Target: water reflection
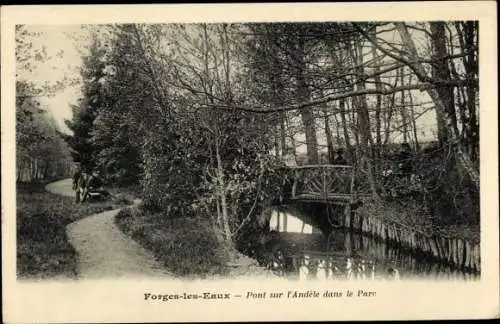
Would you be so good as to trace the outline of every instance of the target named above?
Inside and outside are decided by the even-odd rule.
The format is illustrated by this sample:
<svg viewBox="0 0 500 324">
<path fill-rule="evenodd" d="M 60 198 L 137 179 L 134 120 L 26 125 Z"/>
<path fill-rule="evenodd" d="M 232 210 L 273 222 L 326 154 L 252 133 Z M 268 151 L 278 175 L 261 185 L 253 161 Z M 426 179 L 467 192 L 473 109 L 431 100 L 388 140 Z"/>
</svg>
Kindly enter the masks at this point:
<svg viewBox="0 0 500 324">
<path fill-rule="evenodd" d="M 274 232 L 275 238 L 272 245 L 267 246 L 268 265 L 277 275 L 306 280 L 393 280 L 422 278 L 443 280 L 473 280 L 478 279 L 478 275 L 474 273 L 457 269 L 439 262 L 423 255 L 417 255 L 401 248 L 370 237 L 339 229 L 333 229 L 329 235 L 325 235 L 308 220 L 307 216 L 285 212 L 273 211 L 269 223 L 270 230 Z"/>
<path fill-rule="evenodd" d="M 303 215 L 300 217 L 287 212 L 280 211 L 276 209 L 272 211 L 269 223 L 269 227 L 271 231 L 283 232 L 290 233 L 313 234 L 321 234 L 322 231 L 311 225 L 310 221 L 303 219 L 305 217 Z"/>
</svg>

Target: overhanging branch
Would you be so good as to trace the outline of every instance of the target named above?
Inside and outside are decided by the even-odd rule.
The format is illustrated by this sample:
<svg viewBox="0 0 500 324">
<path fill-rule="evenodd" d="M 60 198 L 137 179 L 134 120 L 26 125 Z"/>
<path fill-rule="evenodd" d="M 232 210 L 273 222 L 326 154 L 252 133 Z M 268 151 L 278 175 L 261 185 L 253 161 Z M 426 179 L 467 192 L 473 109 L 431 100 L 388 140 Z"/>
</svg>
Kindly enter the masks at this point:
<svg viewBox="0 0 500 324">
<path fill-rule="evenodd" d="M 273 113 L 285 111 L 289 111 L 298 110 L 310 107 L 318 106 L 333 101 L 363 95 L 388 95 L 403 91 L 416 90 L 423 91 L 437 87 L 436 85 L 428 83 L 420 83 L 422 84 L 409 85 L 391 88 L 392 89 L 366 89 L 346 92 L 344 93 L 328 96 L 319 100 L 315 100 L 303 103 L 277 107 L 270 107 L 262 106 L 258 107 L 254 106 L 230 105 L 222 104 L 208 104 L 200 105 L 199 107 L 212 109 L 235 110 L 239 110 L 262 114 Z M 471 82 L 468 80 L 458 80 L 454 82 L 447 82 L 446 86 L 460 86 Z"/>
</svg>

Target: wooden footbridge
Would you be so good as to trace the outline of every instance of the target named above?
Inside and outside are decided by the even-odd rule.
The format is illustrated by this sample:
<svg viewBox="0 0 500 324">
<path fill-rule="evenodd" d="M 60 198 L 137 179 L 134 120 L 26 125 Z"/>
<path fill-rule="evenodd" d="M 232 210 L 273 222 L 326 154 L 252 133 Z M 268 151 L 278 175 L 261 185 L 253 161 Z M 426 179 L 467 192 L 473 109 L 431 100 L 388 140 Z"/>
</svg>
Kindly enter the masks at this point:
<svg viewBox="0 0 500 324">
<path fill-rule="evenodd" d="M 304 166 L 291 167 L 293 174 L 292 178 L 293 182 L 290 198 L 291 201 L 310 202 L 323 202 L 329 204 L 339 205 L 356 204 L 361 198 L 366 198 L 370 196 L 365 186 L 361 185 L 356 176 L 352 166 L 342 165 L 302 165 Z"/>
</svg>

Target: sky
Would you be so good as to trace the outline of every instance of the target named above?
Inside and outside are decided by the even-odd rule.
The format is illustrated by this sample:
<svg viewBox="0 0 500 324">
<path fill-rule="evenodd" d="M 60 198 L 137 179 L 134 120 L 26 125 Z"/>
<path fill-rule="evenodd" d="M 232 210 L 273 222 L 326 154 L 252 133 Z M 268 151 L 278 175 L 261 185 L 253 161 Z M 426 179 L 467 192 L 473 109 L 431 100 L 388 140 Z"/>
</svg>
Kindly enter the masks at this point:
<svg viewBox="0 0 500 324">
<path fill-rule="evenodd" d="M 52 57 L 50 60 L 38 64 L 33 72 L 20 71 L 19 76 L 40 84 L 46 81 L 52 83 L 67 77 L 79 77 L 78 70 L 82 63 L 81 57 L 78 49 L 82 50 L 88 43 L 87 35 L 89 33 L 79 25 L 51 25 L 47 26 L 28 26 L 28 31 L 41 33 L 32 39 L 34 48 L 41 48 L 45 46 L 47 50 L 47 54 Z M 80 94 L 80 90 L 79 85 L 65 87 L 65 89 L 57 93 L 52 97 L 45 97 L 41 98 L 42 105 L 51 113 L 63 132 L 70 132 L 64 123 L 64 119 L 71 119 L 71 104 L 75 104 Z M 419 140 L 432 140 L 435 136 L 435 117 L 433 111 L 420 118 L 417 122 L 417 126 L 419 129 Z M 321 129 L 323 127 L 318 127 L 318 139 L 320 145 L 326 145 Z M 421 102 L 429 101 L 428 97 L 417 92 L 416 94 Z M 296 139 L 301 142 L 305 140 L 303 135 Z M 58 57 L 56 54 L 62 50 L 62 56 Z M 417 36 L 416 40 L 417 44 L 422 43 Z M 318 126 L 322 125 L 322 121 L 317 120 Z M 392 40 L 389 36 L 387 39 Z"/>
<path fill-rule="evenodd" d="M 47 54 L 52 58 L 45 62 L 37 64 L 35 69 L 31 72 L 25 71 L 18 71 L 19 77 L 27 79 L 41 85 L 46 81 L 53 83 L 66 77 L 78 77 L 78 69 L 81 65 L 82 61 L 76 45 L 77 43 L 81 46 L 86 45 L 82 38 L 87 33 L 81 29 L 80 25 L 58 26 L 28 26 L 27 30 L 30 32 L 38 32 L 42 34 L 32 38 L 34 48 L 41 48 L 45 46 L 47 50 Z M 69 130 L 64 123 L 64 119 L 71 119 L 71 110 L 70 105 L 75 103 L 80 94 L 80 89 L 79 85 L 65 87 L 65 89 L 57 93 L 52 97 L 44 97 L 40 98 L 41 103 L 53 116 L 62 131 L 68 132 Z M 63 51 L 62 58 L 55 55 L 62 50 Z M 78 41 L 73 38 L 76 37 Z"/>
</svg>

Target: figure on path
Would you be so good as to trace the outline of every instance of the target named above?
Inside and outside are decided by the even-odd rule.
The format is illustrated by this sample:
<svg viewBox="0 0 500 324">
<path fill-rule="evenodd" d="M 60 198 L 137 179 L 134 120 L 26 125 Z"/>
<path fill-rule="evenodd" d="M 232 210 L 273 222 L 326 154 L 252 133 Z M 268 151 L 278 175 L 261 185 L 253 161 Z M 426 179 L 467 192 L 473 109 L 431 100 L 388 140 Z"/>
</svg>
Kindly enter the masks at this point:
<svg viewBox="0 0 500 324">
<path fill-rule="evenodd" d="M 334 165 L 347 165 L 347 162 L 343 155 L 343 149 L 339 149 L 336 151 L 336 155 L 333 162 Z"/>
<path fill-rule="evenodd" d="M 94 191 L 96 190 L 101 192 L 105 191 L 102 188 L 103 182 L 100 176 L 100 172 L 96 171 L 90 172 L 81 168 L 79 168 L 75 173 L 73 177 L 73 190 L 75 190 L 76 201 L 77 203 L 81 202 L 82 203 L 86 201 L 90 196 L 90 191 Z"/>
<path fill-rule="evenodd" d="M 75 192 L 76 199 L 76 203 L 79 203 L 83 197 L 81 197 L 85 184 L 85 180 L 86 176 L 84 171 L 82 170 L 79 166 L 73 176 L 73 184 L 72 188 Z"/>
</svg>

